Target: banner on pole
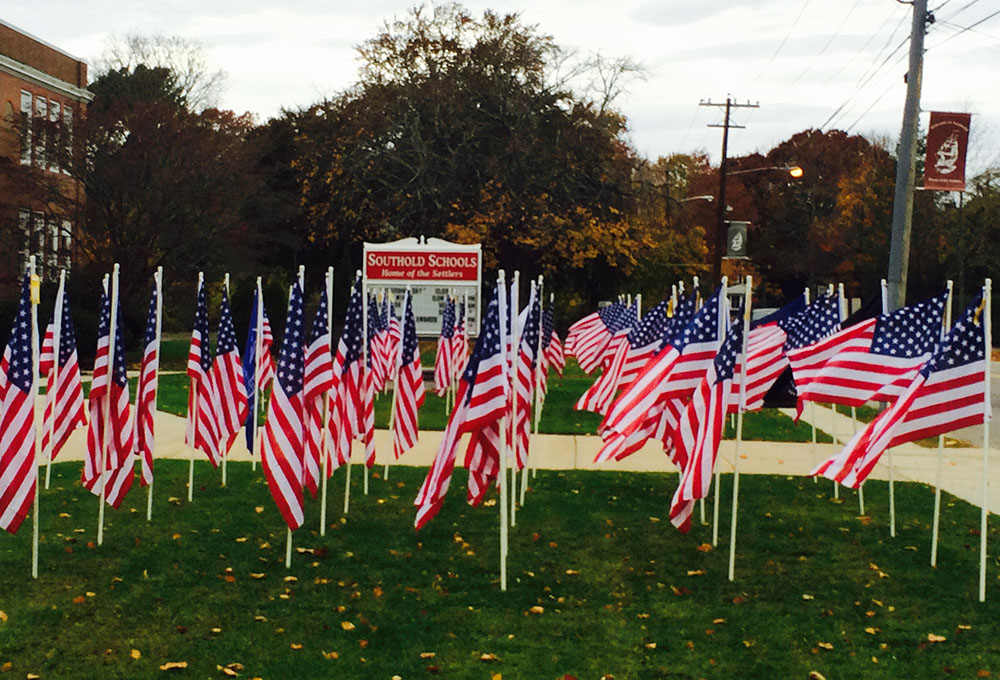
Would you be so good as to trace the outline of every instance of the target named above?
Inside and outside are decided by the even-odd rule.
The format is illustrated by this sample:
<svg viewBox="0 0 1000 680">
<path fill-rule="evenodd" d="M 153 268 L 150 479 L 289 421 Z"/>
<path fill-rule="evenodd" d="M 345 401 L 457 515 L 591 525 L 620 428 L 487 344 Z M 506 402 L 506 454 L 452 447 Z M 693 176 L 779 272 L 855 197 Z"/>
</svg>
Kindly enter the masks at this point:
<svg viewBox="0 0 1000 680">
<path fill-rule="evenodd" d="M 747 259 L 747 232 L 750 222 L 742 221 L 727 221 L 727 248 L 726 259 Z"/>
<path fill-rule="evenodd" d="M 441 329 L 441 320 L 447 296 L 453 294 L 460 304 L 464 299 L 467 303 L 468 334 L 477 337 L 479 329 L 479 303 L 482 273 L 482 244 L 459 244 L 435 238 L 404 238 L 388 243 L 364 243 L 363 264 L 363 282 L 365 294 L 389 291 L 401 302 L 409 284 L 412 295 L 412 301 L 418 336 L 438 336 Z"/>
<path fill-rule="evenodd" d="M 963 113 L 931 112 L 927 136 L 927 145 L 924 186 L 924 190 L 953 191 L 965 191 L 965 166 L 971 114 Z"/>
</svg>

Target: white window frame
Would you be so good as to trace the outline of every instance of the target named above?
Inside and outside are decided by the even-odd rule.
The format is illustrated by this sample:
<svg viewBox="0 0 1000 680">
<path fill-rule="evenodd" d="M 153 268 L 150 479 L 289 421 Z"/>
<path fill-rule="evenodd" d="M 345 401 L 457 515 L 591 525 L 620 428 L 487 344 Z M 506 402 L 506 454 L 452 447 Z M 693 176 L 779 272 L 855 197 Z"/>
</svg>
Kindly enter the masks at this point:
<svg viewBox="0 0 1000 680">
<path fill-rule="evenodd" d="M 44 169 L 46 166 L 46 137 L 44 129 L 44 124 L 48 117 L 48 101 L 46 97 L 40 96 L 35 96 L 34 100 L 35 120 L 40 121 L 37 132 L 35 151 L 35 166 Z"/>
<path fill-rule="evenodd" d="M 52 125 L 49 127 L 54 130 L 58 129 L 61 115 L 61 106 L 59 102 L 54 100 L 50 100 L 48 108 L 48 120 Z M 53 153 L 49 154 L 52 156 L 49 163 L 49 171 L 58 173 L 60 171 L 59 160 L 59 154 L 55 150 L 58 134 L 53 140 Z"/>
<path fill-rule="evenodd" d="M 20 105 L 21 119 L 21 142 L 20 161 L 21 165 L 31 165 L 33 152 L 32 124 L 33 106 L 33 94 L 25 90 L 21 90 L 21 101 Z"/>
<path fill-rule="evenodd" d="M 60 265 L 67 270 L 71 269 L 72 259 L 72 241 L 73 237 L 72 230 L 72 222 L 67 219 L 63 219 L 61 225 L 61 244 Z"/>
<path fill-rule="evenodd" d="M 29 262 L 31 247 L 31 236 L 32 214 L 30 210 L 26 209 L 20 209 L 18 216 L 18 221 L 21 241 L 20 253 L 21 267 L 20 271 L 23 272 L 27 267 Z"/>
<path fill-rule="evenodd" d="M 63 141 L 65 145 L 65 162 L 61 171 L 68 176 L 73 163 L 73 108 L 66 104 L 63 108 L 62 119 L 62 131 Z"/>
</svg>

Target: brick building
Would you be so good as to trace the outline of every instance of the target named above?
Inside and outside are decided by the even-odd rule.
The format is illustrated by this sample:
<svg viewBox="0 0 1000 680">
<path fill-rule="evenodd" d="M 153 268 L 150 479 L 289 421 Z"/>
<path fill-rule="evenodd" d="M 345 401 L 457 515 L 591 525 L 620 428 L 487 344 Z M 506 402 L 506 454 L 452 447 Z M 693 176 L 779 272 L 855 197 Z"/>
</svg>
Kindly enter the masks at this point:
<svg viewBox="0 0 1000 680">
<path fill-rule="evenodd" d="M 73 176 L 74 163 L 81 157 L 82 142 L 74 136 L 74 127 L 81 130 L 87 104 L 94 97 L 87 89 L 87 64 L 69 54 L 5 22 L 0 19 L 0 287 L 7 289 L 23 272 L 29 255 L 34 254 L 42 277 L 51 280 L 57 278 L 59 268 L 71 266 L 74 250 L 74 230 L 81 226 L 85 198 L 83 187 Z"/>
</svg>

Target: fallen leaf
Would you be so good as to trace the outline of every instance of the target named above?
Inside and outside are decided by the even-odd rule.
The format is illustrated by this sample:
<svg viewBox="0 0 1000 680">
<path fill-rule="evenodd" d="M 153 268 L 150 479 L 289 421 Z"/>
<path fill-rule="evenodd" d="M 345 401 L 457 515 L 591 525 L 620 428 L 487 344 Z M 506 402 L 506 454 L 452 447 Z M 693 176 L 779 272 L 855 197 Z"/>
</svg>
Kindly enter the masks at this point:
<svg viewBox="0 0 1000 680">
<path fill-rule="evenodd" d="M 564 572 L 568 575 L 577 575 L 580 573 L 576 570 L 572 569 L 568 569 Z"/>
<path fill-rule="evenodd" d="M 224 576 L 224 580 L 227 582 L 232 583 L 236 581 L 236 580 L 235 576 L 231 574 L 228 574 Z"/>
<path fill-rule="evenodd" d="M 172 540 L 177 540 L 181 538 L 181 534 L 177 533 L 172 534 Z"/>
<path fill-rule="evenodd" d="M 963 624 L 958 624 L 957 628 L 960 630 L 971 630 L 972 626 Z"/>
<path fill-rule="evenodd" d="M 243 543 L 247 541 L 248 540 L 247 537 L 238 537 L 234 540 L 238 543 Z"/>
<path fill-rule="evenodd" d="M 168 662 L 160 666 L 160 670 L 164 671 L 186 669 L 189 664 L 185 661 L 181 661 L 177 662 Z"/>
<path fill-rule="evenodd" d="M 339 658 L 338 652 L 336 651 L 327 652 L 323 651 L 322 653 L 323 657 L 329 660 L 334 660 Z"/>
<path fill-rule="evenodd" d="M 39 680 L 41 676 L 37 674 L 33 673 L 27 673 L 26 676 L 26 680 Z"/>
<path fill-rule="evenodd" d="M 264 512 L 264 507 L 262 506 L 255 506 L 255 512 L 259 514 Z"/>
<path fill-rule="evenodd" d="M 745 598 L 744 598 L 740 596 L 735 596 L 737 597 L 732 598 L 732 603 L 735 604 L 741 604 L 745 602 Z"/>
<path fill-rule="evenodd" d="M 297 577 L 290 575 L 286 576 L 282 579 L 286 582 L 297 582 Z"/>
<path fill-rule="evenodd" d="M 0 672 L 7 672 L 11 670 L 13 665 L 12 662 L 8 661 L 0 665 Z"/>
<path fill-rule="evenodd" d="M 255 621 L 260 622 L 265 622 L 267 621 L 267 617 L 262 615 L 256 615 L 255 617 Z"/>
<path fill-rule="evenodd" d="M 141 652 L 137 649 L 131 649 L 130 653 L 130 657 L 133 659 L 137 660 L 141 658 Z"/>
<path fill-rule="evenodd" d="M 930 632 L 927 636 L 927 640 L 933 643 L 946 641 L 946 637 L 937 635 Z"/>
<path fill-rule="evenodd" d="M 373 594 L 375 598 L 379 598 L 383 595 L 383 591 L 380 586 L 376 586 L 373 590 Z"/>
<path fill-rule="evenodd" d="M 558 543 L 556 542 L 549 542 L 548 547 L 551 548 L 556 548 L 558 545 Z"/>
<path fill-rule="evenodd" d="M 299 643 L 290 643 L 290 648 L 293 650 L 301 650 L 303 647 L 303 645 Z"/>
<path fill-rule="evenodd" d="M 233 669 L 223 666 L 217 665 L 217 669 L 221 671 L 225 675 L 229 677 L 238 677 L 238 673 Z"/>
<path fill-rule="evenodd" d="M 491 674 L 491 680 L 502 680 L 502 674 L 500 673 L 495 673 Z"/>
<path fill-rule="evenodd" d="M 647 619 L 651 616 L 647 613 L 639 613 L 641 614 L 637 614 L 637 618 L 642 619 Z"/>
<path fill-rule="evenodd" d="M 531 607 L 528 611 L 533 614 L 540 614 L 544 613 L 544 609 L 541 605 L 536 605 Z"/>
<path fill-rule="evenodd" d="M 266 577 L 266 573 L 249 573 L 250 577 L 254 579 L 262 579 Z"/>
<path fill-rule="evenodd" d="M 817 645 L 819 647 L 828 650 L 832 650 L 833 648 L 833 644 L 828 642 L 818 642 Z"/>
<path fill-rule="evenodd" d="M 480 656 L 480 660 L 485 662 L 492 661 L 498 661 L 498 657 L 494 654 L 490 653 L 484 653 Z"/>
<path fill-rule="evenodd" d="M 238 662 L 234 662 L 226 665 L 227 669 L 238 672 L 244 670 L 244 665 Z"/>
<path fill-rule="evenodd" d="M 655 649 L 658 643 L 654 642 L 649 642 L 651 643 L 646 643 L 645 646 L 648 649 Z"/>
<path fill-rule="evenodd" d="M 742 642 L 746 648 L 748 648 L 752 647 L 755 643 L 753 640 L 743 640 Z"/>
<path fill-rule="evenodd" d="M 86 597 L 82 595 L 73 598 L 72 601 L 74 603 L 83 603 L 86 601 Z"/>
<path fill-rule="evenodd" d="M 688 570 L 687 573 L 688 576 L 700 576 L 705 574 L 706 572 L 703 570 L 698 569 L 700 570 Z"/>
<path fill-rule="evenodd" d="M 218 634 L 222 632 L 222 629 L 218 627 L 215 627 L 211 629 L 211 632 L 214 634 Z"/>
<path fill-rule="evenodd" d="M 695 548 L 700 552 L 706 553 L 711 551 L 714 547 L 709 543 L 702 543 Z"/>
<path fill-rule="evenodd" d="M 826 680 L 825 676 L 820 673 L 821 672 L 815 671 L 811 671 L 808 675 L 808 680 Z"/>
<path fill-rule="evenodd" d="M 816 599 L 813 595 L 809 594 L 802 594 L 802 600 L 806 600 L 807 601 Z"/>
<path fill-rule="evenodd" d="M 977 672 L 977 677 L 990 677 L 991 673 L 989 670 L 982 669 Z"/>
<path fill-rule="evenodd" d="M 349 621 L 342 621 L 341 624 L 342 629 L 346 631 L 350 631 L 355 629 L 355 624 Z"/>
<path fill-rule="evenodd" d="M 423 652 L 418 655 L 422 659 L 430 659 L 435 657 L 437 653 L 433 652 Z"/>
<path fill-rule="evenodd" d="M 876 629 L 872 627 L 867 627 L 863 630 L 867 633 L 871 635 L 875 635 L 877 629 Z"/>
<path fill-rule="evenodd" d="M 0 622 L 2 622 L 6 623 L 8 620 L 8 615 L 2 610 L 0 610 Z"/>
<path fill-rule="evenodd" d="M 718 624 L 725 623 L 727 619 L 723 618 L 715 618 L 717 619 L 713 619 L 712 623 L 714 624 Z"/>
</svg>

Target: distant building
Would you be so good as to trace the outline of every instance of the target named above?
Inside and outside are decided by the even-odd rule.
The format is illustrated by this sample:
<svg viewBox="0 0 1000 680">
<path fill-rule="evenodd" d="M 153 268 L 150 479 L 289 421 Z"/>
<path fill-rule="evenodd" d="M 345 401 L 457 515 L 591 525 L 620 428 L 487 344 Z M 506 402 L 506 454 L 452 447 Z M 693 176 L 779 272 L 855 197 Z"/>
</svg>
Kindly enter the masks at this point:
<svg viewBox="0 0 1000 680">
<path fill-rule="evenodd" d="M 94 96 L 86 89 L 88 64 L 0 19 L 0 287 L 7 289 L 23 272 L 30 254 L 34 254 L 42 279 L 56 279 L 59 268 L 70 266 L 74 254 L 75 230 L 81 227 L 85 198 L 83 186 L 72 174 L 82 155 L 82 141 L 74 135 L 74 128 L 81 130 L 87 106 Z"/>
</svg>

